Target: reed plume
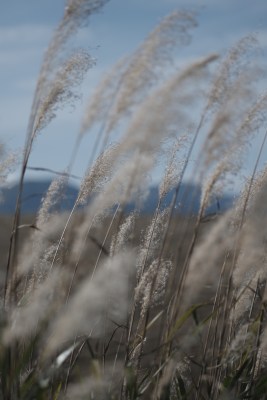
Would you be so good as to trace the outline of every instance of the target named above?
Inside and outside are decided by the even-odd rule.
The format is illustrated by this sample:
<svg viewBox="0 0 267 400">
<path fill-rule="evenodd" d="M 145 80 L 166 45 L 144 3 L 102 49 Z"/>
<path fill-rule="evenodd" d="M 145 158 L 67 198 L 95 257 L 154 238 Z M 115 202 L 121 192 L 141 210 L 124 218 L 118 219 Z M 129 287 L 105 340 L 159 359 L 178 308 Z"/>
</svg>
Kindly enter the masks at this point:
<svg viewBox="0 0 267 400">
<path fill-rule="evenodd" d="M 51 122 L 61 107 L 73 103 L 79 96 L 77 89 L 89 69 L 96 62 L 85 50 L 71 51 L 70 40 L 75 32 L 106 4 L 108 0 L 67 0 L 64 14 L 45 54 L 34 96 L 25 145 L 17 204 L 11 234 L 3 301 L 0 305 L 0 389 L 3 400 L 95 398 L 130 400 L 151 398 L 160 399 L 249 398 L 253 400 L 264 400 L 266 391 L 266 226 L 266 167 L 261 168 L 267 138 L 266 125 L 267 92 L 259 96 L 257 86 L 261 69 L 254 66 L 259 44 L 253 35 L 243 38 L 220 60 L 217 54 L 205 56 L 180 68 L 177 50 L 191 41 L 191 34 L 196 25 L 196 14 L 185 11 L 175 11 L 165 17 L 134 52 L 118 62 L 97 87 L 85 110 L 71 160 L 66 171 L 51 183 L 36 215 L 20 225 L 20 212 L 25 174 L 37 135 Z M 99 130 L 71 212 L 61 212 L 62 201 L 84 133 Z M 256 139 L 261 141 L 252 172 L 243 191 L 227 211 L 220 206 L 226 187 L 230 187 L 231 179 L 240 179 L 250 145 Z M 160 169 L 164 172 L 157 186 L 155 207 L 146 214 L 143 209 L 144 202 L 150 198 L 151 176 Z M 0 145 L 0 180 L 4 183 L 15 157 L 7 157 Z M 193 191 L 183 186 L 190 165 L 195 183 Z M 209 214 L 210 204 L 217 198 L 217 215 Z M 19 239 L 19 233 L 26 236 L 23 244 Z"/>
<path fill-rule="evenodd" d="M 71 339 L 78 335 L 85 335 L 91 337 L 100 337 L 103 333 L 103 324 L 109 322 L 105 320 L 105 311 L 108 312 L 110 330 L 113 322 L 120 323 L 124 320 L 129 306 L 128 301 L 128 287 L 129 277 L 133 272 L 133 257 L 132 253 L 126 252 L 115 256 L 111 259 L 108 259 L 97 271 L 93 279 L 87 278 L 81 285 L 66 307 L 51 324 L 50 331 L 45 349 L 46 356 L 53 354 L 59 346 L 61 347 L 66 341 Z"/>
</svg>

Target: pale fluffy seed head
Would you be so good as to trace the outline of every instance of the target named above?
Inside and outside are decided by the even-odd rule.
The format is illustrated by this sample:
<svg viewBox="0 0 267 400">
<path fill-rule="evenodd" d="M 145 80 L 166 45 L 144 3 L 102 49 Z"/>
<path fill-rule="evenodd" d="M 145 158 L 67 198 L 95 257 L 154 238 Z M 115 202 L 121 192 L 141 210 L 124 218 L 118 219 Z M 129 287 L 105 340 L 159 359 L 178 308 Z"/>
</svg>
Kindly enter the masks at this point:
<svg viewBox="0 0 267 400">
<path fill-rule="evenodd" d="M 147 228 L 145 232 L 144 237 L 140 246 L 139 252 L 136 265 L 137 269 L 137 274 L 138 282 L 142 277 L 143 273 L 146 267 L 151 264 L 152 265 L 154 260 L 159 256 L 160 249 L 160 245 L 166 226 L 167 220 L 168 222 L 169 209 L 165 209 L 154 216 L 151 222 Z"/>
<path fill-rule="evenodd" d="M 27 294 L 21 301 L 21 305 L 13 309 L 10 313 L 9 322 L 4 334 L 4 340 L 5 344 L 10 344 L 17 339 L 21 340 L 31 336 L 38 331 L 38 324 L 45 320 L 46 318 L 50 318 L 52 310 L 55 306 L 58 297 L 60 297 L 60 288 L 63 277 L 56 268 L 42 283 L 35 288 L 34 292 L 31 292 L 28 297 Z"/>
<path fill-rule="evenodd" d="M 127 244 L 128 241 L 133 230 L 136 217 L 136 212 L 132 212 L 119 227 L 119 231 L 113 236 L 110 248 L 110 253 L 112 256 L 117 253 L 123 250 Z"/>
<path fill-rule="evenodd" d="M 94 163 L 94 165 L 88 169 L 82 182 L 78 196 L 77 205 L 86 203 L 90 195 L 97 192 L 100 192 L 104 184 L 109 180 L 112 173 L 112 167 L 114 163 L 116 155 L 116 150 L 117 146 L 112 145 L 106 149 L 102 154 L 100 154 Z"/>
<path fill-rule="evenodd" d="M 18 261 L 17 274 L 22 277 L 27 275 L 30 271 L 33 271 L 35 263 L 38 263 L 41 256 L 45 250 L 48 242 L 42 232 L 37 231 L 33 231 L 29 236 L 29 240 L 25 241 L 18 256 Z"/>
<path fill-rule="evenodd" d="M 253 37 L 244 37 L 236 46 L 231 49 L 228 56 L 219 67 L 219 73 L 214 82 L 207 105 L 204 111 L 203 116 L 207 117 L 206 113 L 209 111 L 217 111 L 210 124 L 209 131 L 205 141 L 201 155 L 203 166 L 203 173 L 221 158 L 226 157 L 228 152 L 232 152 L 232 166 L 236 170 L 232 173 L 241 168 L 244 155 L 248 147 L 248 142 L 255 134 L 257 130 L 261 125 L 264 113 L 260 111 L 266 107 L 266 99 L 264 95 L 251 106 L 251 98 L 255 97 L 255 82 L 257 82 L 258 75 L 254 68 L 246 63 L 247 56 L 252 54 L 255 49 L 256 42 Z M 252 74 L 255 75 L 255 79 L 251 79 Z"/>
<path fill-rule="evenodd" d="M 134 259 L 133 254 L 129 252 L 125 252 L 108 259 L 96 272 L 93 279 L 89 277 L 82 283 L 70 300 L 65 309 L 52 323 L 50 329 L 50 333 L 45 351 L 46 356 L 50 355 L 66 341 L 73 338 L 77 335 L 89 335 L 93 337 L 101 337 L 110 324 L 113 326 L 111 322 L 121 323 L 124 319 L 129 306 L 129 280 L 134 271 Z M 104 318 L 108 314 L 108 321 Z"/>
<path fill-rule="evenodd" d="M 261 233 L 254 227 L 248 227 L 246 224 L 243 228 L 241 239 L 241 249 L 239 252 L 233 276 L 233 279 L 236 286 L 242 285 L 245 280 L 254 278 L 259 275 L 261 279 L 266 278 L 267 274 L 266 268 L 267 266 L 267 259 L 266 255 L 265 246 L 267 236 L 266 234 L 266 230 Z"/>
<path fill-rule="evenodd" d="M 53 218 L 48 219 L 45 223 L 44 221 L 40 230 L 32 229 L 32 232 L 24 243 L 19 253 L 18 258 L 17 274 L 20 278 L 29 274 L 33 274 L 34 279 L 40 276 L 46 275 L 51 266 L 50 262 L 54 251 L 58 246 L 58 241 L 65 226 L 68 215 L 62 213 L 60 214 L 53 214 Z M 64 243 L 63 241 L 58 250 L 64 247 Z M 57 262 L 60 261 L 58 256 Z"/>
<path fill-rule="evenodd" d="M 0 185 L 6 184 L 5 183 L 10 173 L 14 171 L 17 166 L 20 159 L 20 155 L 16 152 L 12 152 L 7 154 L 5 150 L 3 145 L 0 144 Z M 1 190 L 0 191 L 0 203 L 5 200 L 4 199 Z"/>
<path fill-rule="evenodd" d="M 64 15 L 62 19 L 54 33 L 49 45 L 45 53 L 43 62 L 39 76 L 36 88 L 34 102 L 32 111 L 32 115 L 35 115 L 41 99 L 46 91 L 47 87 L 54 79 L 55 72 L 62 61 L 62 56 L 66 50 L 67 44 L 69 39 L 82 25 L 87 23 L 90 16 L 101 8 L 109 0 L 68 0 L 65 9 Z"/>
<path fill-rule="evenodd" d="M 132 107 L 142 100 L 147 91 L 159 81 L 168 63 L 172 62 L 172 51 L 178 44 L 183 45 L 188 43 L 190 39 L 190 35 L 189 31 L 196 26 L 196 21 L 193 13 L 179 11 L 175 11 L 163 19 L 161 23 L 153 30 L 129 60 L 129 64 L 121 77 L 119 89 L 112 107 L 107 130 L 111 131 L 121 119 L 125 115 L 130 112 Z"/>
<path fill-rule="evenodd" d="M 265 222 L 267 198 L 267 188 L 266 177 L 265 174 L 263 176 L 265 180 L 261 188 L 256 195 L 254 202 L 248 212 L 247 210 L 246 220 L 242 227 L 241 245 L 241 249 L 239 249 L 239 254 L 234 274 L 234 279 L 235 285 L 242 285 L 242 281 L 249 271 L 254 271 L 254 275 L 260 274 L 261 278 L 266 278 L 266 264 L 267 262 L 266 249 L 267 231 Z"/>
<path fill-rule="evenodd" d="M 18 152 L 12 152 L 6 153 L 2 147 L 0 157 L 0 184 L 4 184 L 5 183 L 8 176 L 17 166 L 19 162 L 20 156 Z"/>
<path fill-rule="evenodd" d="M 236 134 L 240 138 L 243 136 L 247 137 L 251 137 L 251 132 L 257 133 L 260 129 L 266 122 L 266 113 L 265 113 L 267 105 L 267 93 L 265 92 L 256 98 L 256 100 L 250 106 L 247 111 L 244 115 L 244 117 Z"/>
<path fill-rule="evenodd" d="M 236 151 L 236 163 L 239 162 L 238 152 L 247 142 L 247 136 L 238 135 L 240 126 L 242 125 L 244 116 L 248 112 L 247 105 L 251 95 L 248 89 L 250 82 L 246 79 L 242 80 L 240 77 L 240 81 L 234 82 L 232 88 L 232 93 L 229 89 L 228 97 L 225 104 L 223 104 L 221 108 L 215 116 L 212 122 L 201 153 L 201 160 L 203 172 L 209 168 L 220 159 L 227 156 L 228 150 L 233 151 L 234 147 Z"/>
<path fill-rule="evenodd" d="M 113 396 L 113 393 L 118 394 L 118 389 L 124 377 L 125 371 L 118 361 L 116 367 L 108 362 L 105 362 L 105 368 L 103 369 L 99 360 L 94 360 L 90 360 L 90 376 L 86 378 L 79 380 L 79 383 L 73 382 L 74 383 L 69 383 L 65 394 L 60 397 L 59 396 L 59 400 L 84 400 L 90 398 L 94 398 L 100 400 L 106 400 L 108 396 Z"/>
<path fill-rule="evenodd" d="M 169 260 L 161 260 L 156 259 L 152 263 L 146 270 L 143 274 L 138 284 L 135 289 L 135 301 L 142 303 L 141 314 L 143 317 L 149 303 L 150 307 L 157 305 L 162 299 L 164 295 L 167 284 L 168 278 L 173 266 L 172 262 Z M 153 292 L 150 291 L 153 286 Z"/>
<path fill-rule="evenodd" d="M 126 58 L 125 59 L 119 60 L 111 70 L 105 75 L 97 86 L 92 95 L 86 107 L 83 117 L 80 129 L 80 137 L 82 137 L 86 132 L 90 130 L 94 124 L 98 123 L 102 123 L 107 120 L 115 97 L 119 89 L 121 76 L 126 67 L 128 62 Z"/>
<path fill-rule="evenodd" d="M 236 217 L 233 221 L 233 225 L 237 226 L 242 217 L 243 213 L 247 214 L 250 209 L 252 208 L 258 193 L 262 190 L 267 180 L 267 169 L 266 166 L 263 170 L 258 172 L 251 183 L 251 177 L 245 181 L 245 183 L 241 192 L 238 200 L 235 204 L 235 213 Z M 243 208 L 246 207 L 246 210 Z"/>
<path fill-rule="evenodd" d="M 77 99 L 78 95 L 74 89 L 81 83 L 87 70 L 94 64 L 94 60 L 90 57 L 88 53 L 84 51 L 78 51 L 71 55 L 64 64 L 60 67 L 51 81 L 47 83 L 47 87 L 43 90 L 42 97 L 40 97 L 38 108 L 35 113 L 33 132 L 31 138 L 38 134 L 56 115 L 56 111 L 65 104 L 72 104 Z"/>
<path fill-rule="evenodd" d="M 78 28 L 81 23 L 86 22 L 91 15 L 96 12 L 105 5 L 108 1 L 109 0 L 67 0 L 65 8 L 64 19 L 65 23 L 71 20 L 74 25 L 75 23 L 76 29 Z"/>
<path fill-rule="evenodd" d="M 201 95 L 198 89 L 198 96 L 196 96 L 195 88 L 205 83 L 208 75 L 208 68 L 209 64 L 217 59 L 217 55 L 211 55 L 202 60 L 197 61 L 186 68 L 182 71 L 174 74 L 155 91 L 150 94 L 140 105 L 130 121 L 126 132 L 120 145 L 121 151 L 129 151 L 137 147 L 142 151 L 150 152 L 154 152 L 167 133 L 169 134 L 173 126 L 179 126 L 180 130 L 185 129 L 191 124 L 191 116 L 188 116 L 186 112 L 188 104 L 192 104 L 201 100 Z"/>
<path fill-rule="evenodd" d="M 237 322 L 244 318 L 248 319 L 248 314 L 259 282 L 260 274 L 258 273 L 255 274 L 255 271 L 252 270 L 247 272 L 247 274 L 241 278 L 236 276 L 235 270 L 233 276 L 233 284 L 239 288 L 236 294 L 236 298 L 233 309 L 231 309 L 230 318 L 233 322 Z M 242 281 L 242 284 L 239 283 Z"/>
<path fill-rule="evenodd" d="M 174 141 L 168 155 L 169 161 L 165 169 L 165 173 L 161 183 L 159 187 L 159 196 L 162 200 L 167 194 L 169 192 L 178 184 L 179 180 L 180 172 L 181 172 L 182 164 L 180 160 L 178 160 L 178 154 L 180 150 L 184 147 L 187 141 L 188 137 L 184 135 Z"/>
<path fill-rule="evenodd" d="M 144 154 L 140 154 L 137 150 L 114 174 L 103 188 L 103 190 L 94 197 L 91 203 L 87 208 L 86 215 L 75 236 L 73 250 L 76 255 L 80 254 L 83 241 L 87 234 L 89 226 L 95 224 L 98 218 L 105 215 L 114 205 L 122 204 L 123 205 L 130 201 L 137 201 L 140 197 L 140 192 L 142 188 L 147 186 L 147 175 L 154 165 L 154 159 Z M 144 200 L 143 192 L 142 194 L 142 200 Z"/>
<path fill-rule="evenodd" d="M 267 106 L 267 94 L 261 95 L 253 102 L 247 106 L 246 102 L 250 99 L 250 91 L 245 89 L 244 93 L 239 95 L 245 100 L 240 109 L 240 113 L 237 114 L 237 123 L 233 123 L 231 134 L 221 139 L 225 141 L 224 147 L 220 146 L 219 151 L 226 155 L 223 157 L 227 159 L 228 168 L 229 172 L 233 175 L 238 173 L 242 167 L 244 162 L 246 161 L 245 156 L 250 148 L 250 144 L 262 127 L 266 122 L 266 115 L 265 111 Z M 237 108 L 237 103 L 235 105 Z"/>
<path fill-rule="evenodd" d="M 38 228 L 42 229 L 44 224 L 48 222 L 50 215 L 51 209 L 53 212 L 53 208 L 59 201 L 65 186 L 67 180 L 66 177 L 62 176 L 61 177 L 54 179 L 51 183 L 44 197 L 42 198 L 41 205 L 36 218 L 36 224 Z"/>
<path fill-rule="evenodd" d="M 98 214 L 118 203 L 124 204 L 128 201 L 132 200 L 136 200 L 136 197 L 139 193 L 141 187 L 146 185 L 147 175 L 154 165 L 154 160 L 152 156 L 135 151 L 135 152 L 115 173 L 103 189 L 98 195 L 90 206 L 89 211 L 92 215 Z"/>
<path fill-rule="evenodd" d="M 184 286 L 184 294 L 183 305 L 186 306 L 191 303 L 192 305 L 200 293 L 207 285 L 213 288 L 218 284 L 222 264 L 223 260 L 227 253 L 233 248 L 235 239 L 235 233 L 231 228 L 230 224 L 232 219 L 233 211 L 232 209 L 217 219 L 219 220 L 211 227 L 204 240 L 201 241 L 195 248 L 191 258 Z"/>
<path fill-rule="evenodd" d="M 229 91 L 232 92 L 232 84 L 234 79 L 235 81 L 237 77 L 242 69 L 248 67 L 247 61 L 250 60 L 250 55 L 254 52 L 256 48 L 258 43 L 256 39 L 253 35 L 249 35 L 242 38 L 230 49 L 226 56 L 222 61 L 218 68 L 218 72 L 212 84 L 207 103 L 206 110 L 213 111 L 217 109 L 223 104 L 224 104 L 229 95 Z"/>
<path fill-rule="evenodd" d="M 201 195 L 199 216 L 203 216 L 205 209 L 209 206 L 210 202 L 215 195 L 219 197 L 224 187 L 224 181 L 227 176 L 227 172 L 233 172 L 231 155 L 228 154 L 220 160 L 212 173 L 206 178 L 202 187 L 202 191 Z"/>
<path fill-rule="evenodd" d="M 163 20 L 147 38 L 144 42 L 131 57 L 120 60 L 105 77 L 97 88 L 87 108 L 81 127 L 81 136 L 96 122 L 102 122 L 104 118 L 107 122 L 106 130 L 109 132 L 119 123 L 122 118 L 128 116 L 131 112 L 133 107 L 143 100 L 144 94 L 160 80 L 166 64 L 171 62 L 172 58 L 171 54 L 173 49 L 179 44 L 187 44 L 190 39 L 189 30 L 196 26 L 196 22 L 193 13 L 185 12 L 173 12 Z"/>
<path fill-rule="evenodd" d="M 227 348 L 223 358 L 223 363 L 227 365 L 232 365 L 240 359 L 245 350 L 249 351 L 253 351 L 255 346 L 255 332 L 251 329 L 249 324 L 242 324 L 239 329 Z"/>
</svg>

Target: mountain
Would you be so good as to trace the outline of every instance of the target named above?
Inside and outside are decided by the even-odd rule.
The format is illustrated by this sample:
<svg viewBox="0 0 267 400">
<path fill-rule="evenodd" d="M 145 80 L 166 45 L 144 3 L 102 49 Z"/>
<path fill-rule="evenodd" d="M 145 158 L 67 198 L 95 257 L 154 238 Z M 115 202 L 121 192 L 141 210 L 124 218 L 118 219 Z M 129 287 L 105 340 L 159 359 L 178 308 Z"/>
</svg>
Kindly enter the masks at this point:
<svg viewBox="0 0 267 400">
<path fill-rule="evenodd" d="M 51 180 L 41 180 L 37 181 L 33 180 L 31 181 L 29 180 L 24 182 L 22 197 L 22 205 L 21 209 L 22 213 L 27 214 L 36 213 L 40 207 L 41 201 L 48 189 L 51 183 Z M 0 214 L 13 214 L 16 206 L 16 201 L 18 193 L 19 184 L 13 184 L 12 186 L 8 187 L 1 188 Z M 60 210 L 62 211 L 71 209 L 74 203 L 78 193 L 78 189 L 73 185 L 68 185 L 65 191 L 62 195 L 63 197 L 60 203 Z"/>
<path fill-rule="evenodd" d="M 201 190 L 200 186 L 188 182 L 181 184 L 177 199 L 176 198 L 175 208 L 176 212 L 185 215 L 192 214 L 196 215 L 199 211 L 201 198 Z M 211 203 L 207 209 L 205 214 L 213 214 L 217 213 L 224 212 L 233 206 L 234 201 L 235 197 L 228 194 L 225 194 L 219 198 L 212 199 Z M 158 187 L 154 186 L 149 188 L 149 194 L 146 200 L 142 206 L 142 212 L 147 214 L 151 214 L 156 209 L 158 202 Z M 161 204 L 161 208 L 165 208 L 172 204 L 173 199 L 175 195 L 175 189 L 168 192 Z M 131 203 L 127 205 L 126 209 L 128 212 L 134 210 L 134 205 L 135 204 Z"/>
<path fill-rule="evenodd" d="M 22 205 L 21 209 L 22 213 L 27 214 L 36 213 L 40 207 L 41 201 L 51 184 L 51 180 L 47 180 L 31 181 L 29 180 L 24 183 L 22 198 Z M 178 213 L 187 214 L 196 214 L 199 210 L 201 194 L 200 187 L 191 183 L 182 183 L 176 203 L 175 209 Z M 15 209 L 18 190 L 18 184 L 14 184 L 9 187 L 3 187 L 1 191 L 0 214 L 13 214 Z M 62 198 L 59 205 L 59 211 L 63 211 L 70 210 L 74 204 L 78 194 L 78 188 L 70 183 L 62 194 Z M 222 212 L 230 208 L 233 204 L 234 200 L 234 196 L 225 194 L 221 198 L 213 200 L 207 211 L 207 214 Z M 143 213 L 150 214 L 156 209 L 158 202 L 158 186 L 153 186 L 148 188 L 149 192 L 147 197 L 141 209 Z M 171 190 L 165 197 L 160 208 L 166 207 L 171 204 L 175 190 Z M 130 202 L 125 208 L 126 213 L 132 211 L 135 207 L 134 203 Z"/>
</svg>

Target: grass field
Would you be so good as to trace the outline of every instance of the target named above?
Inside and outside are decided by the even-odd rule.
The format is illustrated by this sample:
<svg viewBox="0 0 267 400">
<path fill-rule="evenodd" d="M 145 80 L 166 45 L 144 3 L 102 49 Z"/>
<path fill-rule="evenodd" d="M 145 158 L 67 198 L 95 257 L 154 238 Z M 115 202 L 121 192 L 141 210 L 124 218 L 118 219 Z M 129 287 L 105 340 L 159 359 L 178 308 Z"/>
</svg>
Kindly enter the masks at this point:
<svg viewBox="0 0 267 400">
<path fill-rule="evenodd" d="M 71 49 L 71 38 L 93 13 L 105 6 L 106 0 L 68 0 L 64 15 L 45 54 L 33 100 L 22 164 L 16 210 L 13 216 L 1 216 L 1 316 L 0 361 L 1 396 L 2 400 L 57 399 L 184 399 L 265 399 L 267 389 L 266 350 L 266 206 L 267 189 L 266 168 L 260 169 L 266 137 L 266 92 L 259 94 L 257 87 L 263 76 L 255 57 L 259 50 L 256 38 L 252 35 L 243 38 L 224 55 L 208 54 L 182 68 L 176 65 L 179 47 L 189 44 L 192 30 L 197 24 L 195 14 L 185 11 L 175 11 L 161 21 L 133 54 L 121 61 L 105 76 L 88 102 L 68 168 L 53 180 L 36 215 L 21 215 L 21 196 L 28 164 L 34 144 L 61 107 L 76 100 L 77 89 L 93 62 L 87 51 Z M 93 130 L 99 131 L 89 159 L 74 207 L 69 213 L 56 212 L 68 183 L 68 178 L 85 136 Z M 255 138 L 259 142 L 255 163 L 233 208 L 209 217 L 206 212 L 212 199 L 219 198 L 232 180 L 242 176 L 251 145 Z M 194 177 L 203 190 L 198 215 L 180 216 L 178 200 L 181 186 L 193 155 L 195 164 Z M 165 166 L 158 192 L 158 204 L 153 215 L 143 215 L 140 210 L 146 196 L 151 174 L 159 163 Z M 4 180 L 15 159 L 1 148 L 1 173 Z M 170 206 L 164 207 L 164 199 L 172 189 L 174 194 Z M 127 215 L 125 208 L 129 201 L 134 202 L 135 210 Z M 185 193 L 181 201 L 189 202 L 193 194 Z"/>
</svg>

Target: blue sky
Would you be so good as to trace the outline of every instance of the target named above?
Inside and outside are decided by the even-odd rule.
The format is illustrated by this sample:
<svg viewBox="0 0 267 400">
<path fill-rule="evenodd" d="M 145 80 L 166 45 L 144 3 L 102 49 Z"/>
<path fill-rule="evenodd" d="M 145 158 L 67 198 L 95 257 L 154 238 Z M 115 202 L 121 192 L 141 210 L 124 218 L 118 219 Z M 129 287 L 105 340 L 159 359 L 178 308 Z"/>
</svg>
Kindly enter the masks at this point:
<svg viewBox="0 0 267 400">
<path fill-rule="evenodd" d="M 93 88 L 103 73 L 121 57 L 135 49 L 142 40 L 160 20 L 164 16 L 174 9 L 186 8 L 197 10 L 199 25 L 194 31 L 191 45 L 180 52 L 177 59 L 182 64 L 193 59 L 214 52 L 224 52 L 241 37 L 249 33 L 257 34 L 262 47 L 262 58 L 267 61 L 267 0 L 176 0 L 111 0 L 100 12 L 92 17 L 88 26 L 79 31 L 75 39 L 75 44 L 86 48 L 97 61 L 96 66 L 90 70 L 82 87 L 83 99 L 78 102 L 74 111 L 69 109 L 59 113 L 58 118 L 47 127 L 36 141 L 29 165 L 39 167 L 46 167 L 61 171 L 67 166 L 76 135 L 79 129 L 82 113 Z M 2 2 L 0 17 L 0 71 L 1 81 L 0 104 L 0 139 L 11 150 L 22 149 L 24 143 L 34 90 L 43 55 L 54 30 L 62 16 L 65 2 L 61 0 L 46 0 L 42 1 L 30 0 L 11 0 Z M 83 144 L 79 157 L 74 166 L 73 173 L 81 176 L 85 170 L 92 142 L 89 135 Z M 36 172 L 30 174 L 37 178 Z"/>
</svg>

